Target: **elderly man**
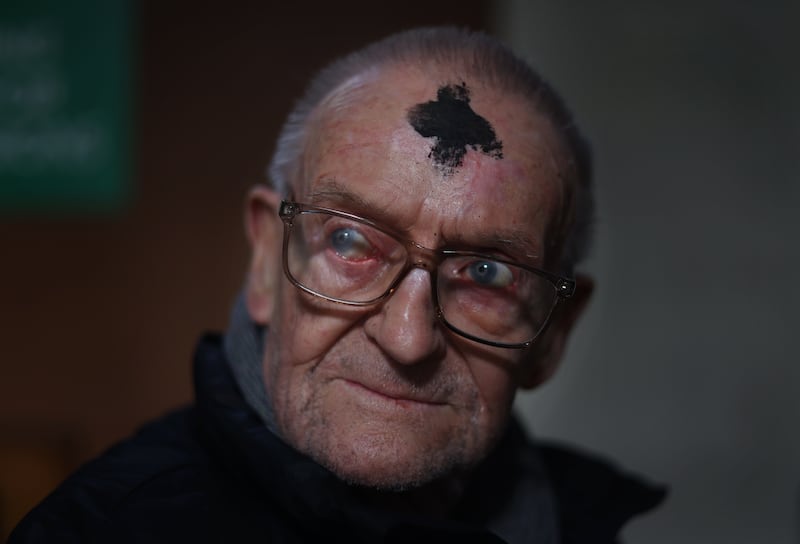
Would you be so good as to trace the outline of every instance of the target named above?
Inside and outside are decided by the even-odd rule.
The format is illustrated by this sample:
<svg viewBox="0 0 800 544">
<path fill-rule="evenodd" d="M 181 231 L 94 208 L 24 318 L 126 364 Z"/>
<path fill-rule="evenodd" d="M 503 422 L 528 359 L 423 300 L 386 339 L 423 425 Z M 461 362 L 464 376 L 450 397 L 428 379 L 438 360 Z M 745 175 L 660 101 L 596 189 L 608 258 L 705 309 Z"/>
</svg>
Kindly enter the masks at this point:
<svg viewBox="0 0 800 544">
<path fill-rule="evenodd" d="M 591 281 L 572 273 L 585 248 L 591 209 L 589 152 L 559 98 L 531 69 L 489 36 L 441 27 L 397 34 L 333 63 L 318 75 L 282 130 L 270 169 L 271 186 L 252 189 L 245 218 L 253 252 L 247 282 L 225 337 L 208 336 L 201 341 L 195 361 L 196 404 L 151 425 L 78 472 L 23 521 L 11 541 L 170 542 L 174 541 L 287 542 L 335 541 L 613 542 L 625 520 L 658 504 L 664 492 L 618 472 L 607 464 L 561 448 L 530 443 L 510 414 L 516 389 L 536 387 L 554 373 L 570 330 L 591 293 Z"/>
</svg>

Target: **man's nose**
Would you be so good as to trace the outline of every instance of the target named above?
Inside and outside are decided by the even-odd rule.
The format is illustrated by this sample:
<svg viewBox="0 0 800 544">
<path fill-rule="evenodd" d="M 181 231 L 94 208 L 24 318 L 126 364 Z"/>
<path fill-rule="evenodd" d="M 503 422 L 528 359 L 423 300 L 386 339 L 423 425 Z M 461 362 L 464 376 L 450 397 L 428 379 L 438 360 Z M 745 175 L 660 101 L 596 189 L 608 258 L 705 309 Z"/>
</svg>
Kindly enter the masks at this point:
<svg viewBox="0 0 800 544">
<path fill-rule="evenodd" d="M 368 317 L 364 325 L 366 334 L 371 338 L 396 362 L 408 365 L 422 362 L 443 353 L 445 348 L 445 338 L 437 318 L 432 297 L 430 275 L 422 268 L 413 268 L 403 279 L 394 292 L 380 307 L 374 314 Z"/>
</svg>

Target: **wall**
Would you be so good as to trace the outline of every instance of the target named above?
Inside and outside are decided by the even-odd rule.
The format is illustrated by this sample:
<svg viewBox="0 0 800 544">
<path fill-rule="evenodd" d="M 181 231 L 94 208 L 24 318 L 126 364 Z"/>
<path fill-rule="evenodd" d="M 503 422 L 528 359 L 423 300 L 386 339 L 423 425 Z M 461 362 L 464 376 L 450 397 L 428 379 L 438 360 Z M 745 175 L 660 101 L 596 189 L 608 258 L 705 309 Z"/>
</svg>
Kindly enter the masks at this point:
<svg viewBox="0 0 800 544">
<path fill-rule="evenodd" d="M 575 442 L 606 454 L 671 486 L 671 497 L 661 510 L 632 524 L 627 534 L 629 542 L 668 543 L 787 543 L 800 541 L 800 367 L 794 346 L 798 327 L 800 247 L 797 240 L 800 203 L 800 93 L 798 3 L 776 0 L 758 3 L 733 3 L 710 0 L 687 3 L 617 1 L 597 3 L 504 2 L 497 26 L 565 95 L 595 147 L 598 208 L 596 251 L 586 267 L 597 279 L 597 293 L 561 371 L 551 383 L 517 402 L 536 434 Z"/>
</svg>

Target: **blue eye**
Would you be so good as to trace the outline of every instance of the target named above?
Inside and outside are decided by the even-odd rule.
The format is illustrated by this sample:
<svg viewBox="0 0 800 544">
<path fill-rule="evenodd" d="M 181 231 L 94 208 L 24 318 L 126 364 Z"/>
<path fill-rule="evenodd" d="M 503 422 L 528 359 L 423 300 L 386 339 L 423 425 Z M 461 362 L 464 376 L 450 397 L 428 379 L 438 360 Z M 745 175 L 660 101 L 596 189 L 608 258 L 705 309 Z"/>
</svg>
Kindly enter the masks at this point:
<svg viewBox="0 0 800 544">
<path fill-rule="evenodd" d="M 371 246 L 364 236 L 356 230 L 352 228 L 340 228 L 333 231 L 330 236 L 330 245 L 335 252 L 342 257 L 348 259 L 358 259 L 368 257 L 371 253 Z"/>
<path fill-rule="evenodd" d="M 513 281 L 513 275 L 509 267 L 494 261 L 475 261 L 468 266 L 468 273 L 471 279 L 480 285 L 494 287 L 508 287 Z"/>
</svg>

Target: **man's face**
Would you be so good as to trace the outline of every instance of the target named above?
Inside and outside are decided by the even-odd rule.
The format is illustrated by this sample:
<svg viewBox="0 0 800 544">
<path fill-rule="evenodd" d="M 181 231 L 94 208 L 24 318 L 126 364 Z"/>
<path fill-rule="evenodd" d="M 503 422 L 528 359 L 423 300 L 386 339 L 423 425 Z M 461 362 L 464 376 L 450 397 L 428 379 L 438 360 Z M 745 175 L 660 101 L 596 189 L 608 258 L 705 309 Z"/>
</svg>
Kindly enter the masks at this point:
<svg viewBox="0 0 800 544">
<path fill-rule="evenodd" d="M 503 432 L 517 388 L 536 363 L 527 351 L 487 347 L 451 333 L 436 320 L 428 271 L 413 268 L 387 301 L 367 308 L 337 305 L 306 295 L 283 278 L 279 261 L 264 264 L 278 283 L 270 308 L 264 364 L 266 386 L 279 430 L 286 441 L 348 481 L 386 489 L 418 485 L 474 465 L 485 456 Z M 299 202 L 338 209 L 368 217 L 429 248 L 456 248 L 488 252 L 544 269 L 547 232 L 553 230 L 563 205 L 559 148 L 551 125 L 520 99 L 496 93 L 474 81 L 432 81 L 413 71 L 392 69 L 366 80 L 352 82 L 327 100 L 313 120 L 300 180 L 295 180 L 293 198 Z M 483 135 L 452 134 L 461 121 L 478 126 Z M 482 140 L 474 145 L 461 144 L 463 137 Z"/>
</svg>

